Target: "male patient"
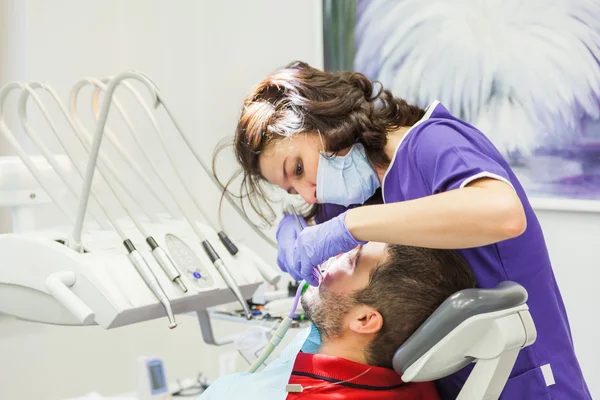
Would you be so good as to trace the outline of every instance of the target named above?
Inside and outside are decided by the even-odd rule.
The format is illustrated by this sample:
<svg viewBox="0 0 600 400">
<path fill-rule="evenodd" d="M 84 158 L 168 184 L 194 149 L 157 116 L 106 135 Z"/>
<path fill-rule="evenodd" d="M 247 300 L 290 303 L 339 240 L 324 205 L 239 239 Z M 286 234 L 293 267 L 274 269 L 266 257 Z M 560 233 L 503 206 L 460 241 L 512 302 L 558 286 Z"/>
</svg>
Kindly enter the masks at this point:
<svg viewBox="0 0 600 400">
<path fill-rule="evenodd" d="M 303 351 L 295 353 L 282 352 L 280 359 L 288 356 L 289 360 L 275 360 L 263 371 L 252 375 L 244 374 L 218 379 L 201 398 L 237 399 L 236 394 L 244 394 L 243 398 L 253 398 L 251 392 L 256 391 L 264 399 L 378 399 L 439 399 L 433 383 L 404 383 L 392 368 L 392 359 L 396 350 L 427 318 L 442 302 L 457 291 L 475 286 L 475 280 L 467 264 L 454 251 L 427 249 L 371 242 L 339 257 L 327 270 L 319 287 L 310 287 L 302 297 L 302 306 L 309 315 L 320 336 L 319 348 L 310 350 L 311 336 L 304 344 Z M 286 382 L 289 390 L 302 390 L 297 393 L 292 392 L 285 394 Z"/>
</svg>

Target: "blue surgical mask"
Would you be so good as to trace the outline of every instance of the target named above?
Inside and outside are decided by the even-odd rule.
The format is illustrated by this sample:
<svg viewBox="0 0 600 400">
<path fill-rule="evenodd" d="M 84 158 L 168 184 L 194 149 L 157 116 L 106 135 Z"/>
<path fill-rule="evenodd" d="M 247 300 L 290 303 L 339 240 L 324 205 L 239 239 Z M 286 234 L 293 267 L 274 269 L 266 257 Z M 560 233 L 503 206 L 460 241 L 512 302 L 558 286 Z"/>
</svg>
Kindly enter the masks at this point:
<svg viewBox="0 0 600 400">
<path fill-rule="evenodd" d="M 323 152 L 320 155 L 317 172 L 316 194 L 317 200 L 321 203 L 329 203 L 347 206 L 354 204 L 362 204 L 371 197 L 380 186 L 380 183 L 376 172 L 368 159 L 364 148 L 362 144 L 358 143 L 353 145 L 349 152 L 344 156 L 330 156 Z"/>
</svg>

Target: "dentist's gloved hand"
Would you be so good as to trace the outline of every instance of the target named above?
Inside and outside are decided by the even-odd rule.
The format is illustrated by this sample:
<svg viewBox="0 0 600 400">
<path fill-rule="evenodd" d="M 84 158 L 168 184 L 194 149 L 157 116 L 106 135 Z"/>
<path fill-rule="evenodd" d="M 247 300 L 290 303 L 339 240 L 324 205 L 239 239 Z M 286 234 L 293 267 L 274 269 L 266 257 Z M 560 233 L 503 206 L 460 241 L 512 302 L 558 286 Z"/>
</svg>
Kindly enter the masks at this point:
<svg viewBox="0 0 600 400">
<path fill-rule="evenodd" d="M 278 243 L 278 247 L 277 262 L 279 267 L 282 271 L 290 273 L 293 278 L 298 281 L 302 280 L 300 274 L 294 270 L 294 246 L 298 235 L 301 231 L 294 215 L 285 215 L 279 224 L 276 233 L 276 239 Z M 305 228 L 308 226 L 304 218 L 299 216 L 300 221 Z"/>
<path fill-rule="evenodd" d="M 349 251 L 361 244 L 367 243 L 356 240 L 348 230 L 344 222 L 347 211 L 328 221 L 318 225 L 306 228 L 299 234 L 295 244 L 294 255 L 294 272 L 299 274 L 308 283 L 313 286 L 318 286 L 318 272 L 315 274 L 317 266 L 330 258 Z"/>
</svg>

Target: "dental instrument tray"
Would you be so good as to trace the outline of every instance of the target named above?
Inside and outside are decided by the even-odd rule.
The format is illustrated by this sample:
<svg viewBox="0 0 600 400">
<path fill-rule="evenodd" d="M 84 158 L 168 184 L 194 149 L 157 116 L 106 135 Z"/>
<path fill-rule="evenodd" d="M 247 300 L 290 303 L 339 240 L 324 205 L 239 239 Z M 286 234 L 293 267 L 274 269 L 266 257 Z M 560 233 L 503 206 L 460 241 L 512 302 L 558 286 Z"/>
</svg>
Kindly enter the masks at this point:
<svg viewBox="0 0 600 400">
<path fill-rule="evenodd" d="M 279 273 L 247 247 L 231 241 L 216 214 L 206 209 L 206 199 L 193 193 L 193 187 L 176 163 L 183 152 L 190 152 L 200 168 L 222 190 L 208 166 L 193 147 L 152 79 L 141 71 L 129 70 L 112 77 L 81 79 L 72 87 L 68 108 L 52 87 L 44 82 L 10 82 L 0 88 L 0 134 L 15 151 L 19 160 L 0 158 L 0 207 L 13 207 L 13 233 L 0 235 L 0 253 L 4 257 L 0 272 L 0 311 L 27 320 L 60 325 L 98 325 L 109 329 L 167 316 L 169 329 L 177 326 L 175 314 L 197 312 L 205 342 L 218 345 L 226 342 L 214 337 L 207 308 L 234 301 L 241 306 L 247 319 L 253 318 L 247 301 L 264 280 L 274 285 L 280 278 Z M 36 230 L 31 207 L 38 194 L 56 207 L 69 223 L 47 230 Z M 40 154 L 32 157 L 5 120 L 7 98 L 13 92 L 20 93 L 17 108 L 23 132 Z M 118 86 L 127 89 L 138 103 L 152 126 L 151 130 L 138 131 L 115 94 Z M 93 135 L 84 125 L 77 112 L 78 96 L 84 86 L 92 86 L 92 114 L 96 121 Z M 106 125 L 111 107 L 117 110 L 131 135 L 128 139 L 116 134 Z M 37 92 L 44 90 L 71 129 L 59 129 Z M 30 100 L 35 103 L 47 123 L 46 132 L 39 132 L 29 123 L 28 104 Z M 150 92 L 151 104 L 128 82 L 136 81 Z M 160 111 L 171 121 L 169 133 L 161 128 L 156 115 Z M 114 150 L 110 157 L 100 150 L 104 135 Z M 50 150 L 46 143 L 47 138 L 55 139 L 62 151 Z M 159 167 L 155 159 L 160 148 L 167 162 Z M 229 196 L 224 196 L 244 219 L 249 220 Z M 270 240 L 263 232 L 253 227 L 258 236 Z M 172 146 L 174 137 L 181 144 L 177 149 Z M 151 142 L 159 145 L 151 151 L 147 144 Z M 33 176 L 35 184 L 27 185 Z"/>
<path fill-rule="evenodd" d="M 61 243 L 68 234 L 69 228 L 0 235 L 0 252 L 3 256 L 3 266 L 0 270 L 0 312 L 16 316 L 25 320 L 62 325 L 99 325 L 107 329 L 118 327 L 167 316 L 165 309 L 130 263 L 127 253 L 114 232 L 99 230 L 89 230 L 84 234 L 85 252 L 80 254 Z M 198 311 L 217 305 L 236 301 L 236 297 L 216 270 L 189 228 L 181 221 L 171 220 L 155 224 L 148 224 L 159 244 L 171 253 L 182 274 L 181 279 L 189 290 L 185 293 L 161 271 L 159 266 L 144 247 L 141 239 L 136 245 L 148 263 L 169 300 L 174 314 Z M 259 271 L 255 266 L 257 259 L 248 255 L 250 251 L 240 244 L 241 251 L 233 257 L 223 248 L 217 237 L 217 233 L 200 224 L 208 238 L 212 239 L 215 247 L 230 270 L 241 291 L 244 298 L 250 298 L 260 284 L 264 282 Z M 182 265 L 180 260 L 191 255 L 185 253 L 175 254 L 173 247 L 169 248 L 166 237 L 174 234 L 186 243 L 193 252 L 199 263 Z"/>
</svg>

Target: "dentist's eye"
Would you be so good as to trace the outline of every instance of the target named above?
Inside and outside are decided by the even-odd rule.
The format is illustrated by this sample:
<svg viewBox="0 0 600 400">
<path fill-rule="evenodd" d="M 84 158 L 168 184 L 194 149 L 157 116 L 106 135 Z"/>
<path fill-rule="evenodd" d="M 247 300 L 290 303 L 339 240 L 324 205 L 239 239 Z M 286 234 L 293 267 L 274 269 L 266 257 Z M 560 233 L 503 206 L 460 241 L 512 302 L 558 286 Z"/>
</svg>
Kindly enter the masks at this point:
<svg viewBox="0 0 600 400">
<path fill-rule="evenodd" d="M 301 176 L 303 173 L 304 172 L 303 167 L 301 160 L 298 160 L 295 167 L 295 171 L 294 172 L 297 177 Z"/>
</svg>

